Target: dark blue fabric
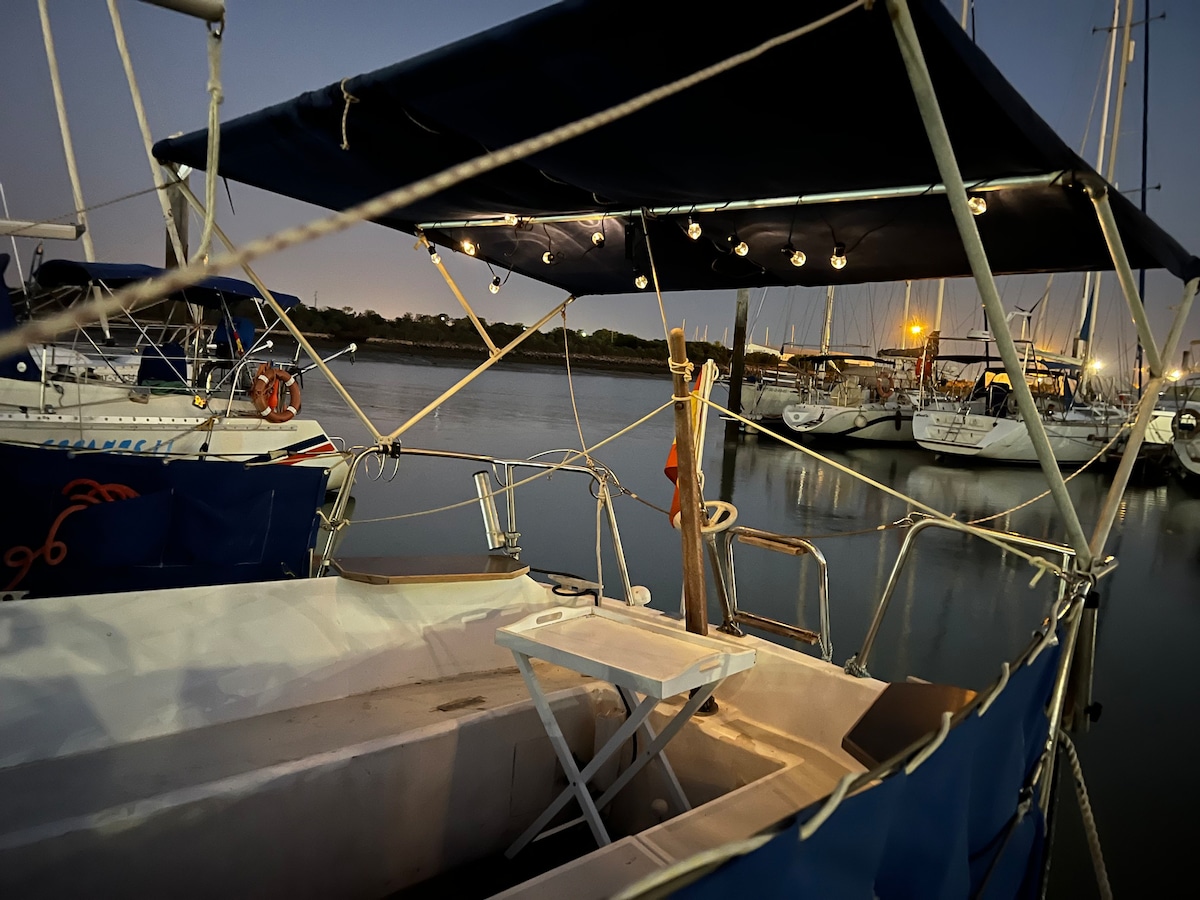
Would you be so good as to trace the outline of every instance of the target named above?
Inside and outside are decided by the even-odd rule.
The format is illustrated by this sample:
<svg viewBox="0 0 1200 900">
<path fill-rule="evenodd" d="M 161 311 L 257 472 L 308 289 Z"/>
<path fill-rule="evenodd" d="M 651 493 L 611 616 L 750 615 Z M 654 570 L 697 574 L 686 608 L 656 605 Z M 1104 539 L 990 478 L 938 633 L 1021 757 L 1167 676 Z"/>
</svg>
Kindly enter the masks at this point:
<svg viewBox="0 0 1200 900">
<path fill-rule="evenodd" d="M 137 282 L 160 276 L 168 270 L 148 265 L 90 262 L 56 259 L 44 262 L 37 271 L 36 282 L 43 289 L 69 286 L 84 287 L 101 282 L 113 289 Z M 221 308 L 223 303 L 230 304 L 246 299 L 261 298 L 261 292 L 251 283 L 221 276 L 211 276 L 194 285 L 169 296 L 169 300 L 178 300 L 211 308 Z M 291 309 L 301 302 L 295 295 L 272 291 L 273 295 L 284 309 Z"/>
<path fill-rule="evenodd" d="M 710 875 L 676 892 L 673 896 L 695 900 L 727 900 L 748 894 L 751 887 L 756 900 L 779 898 L 837 898 L 841 900 L 873 900 L 875 874 L 888 832 L 873 823 L 891 821 L 904 791 L 905 776 L 901 773 L 868 790 L 844 799 L 834 813 L 808 841 L 799 841 L 799 830 L 824 804 L 824 800 L 809 807 L 798 815 L 796 822 L 758 850 L 732 860 Z"/>
<path fill-rule="evenodd" d="M 223 317 L 213 333 L 213 342 L 222 346 L 221 352 L 226 359 L 238 359 L 253 345 L 255 337 L 255 325 L 253 321 L 245 317 L 235 316 L 230 324 L 228 319 Z M 236 344 L 240 341 L 240 350 Z"/>
<path fill-rule="evenodd" d="M 169 342 L 156 347 L 148 347 L 143 350 L 137 376 L 137 384 L 177 382 L 186 385 L 187 381 L 187 364 L 185 351 L 179 343 Z"/>
<path fill-rule="evenodd" d="M 306 575 L 319 524 L 316 513 L 324 498 L 327 476 L 320 468 L 282 465 L 245 466 L 232 462 L 176 460 L 111 453 L 81 453 L 52 447 L 32 448 L 0 444 L 0 467 L 18 475 L 6 487 L 6 516 L 0 518 L 0 589 L 26 590 L 34 597 L 272 580 Z M 32 557 L 27 573 L 15 584 L 24 562 Z M 78 479 L 86 479 L 67 492 L 63 489 Z M 59 558 L 52 566 L 46 556 Z"/>
<path fill-rule="evenodd" d="M 634 267 L 644 265 L 643 225 L 636 215 L 603 218 L 604 247 L 590 240 L 603 213 L 661 206 L 679 211 L 647 220 L 657 277 L 664 291 L 862 283 L 971 275 L 945 196 L 932 192 L 916 197 L 709 211 L 696 216 L 704 235 L 693 241 L 685 233 L 689 210 L 700 204 L 941 182 L 885 3 L 878 2 L 639 112 L 384 214 L 374 221 L 411 233 L 418 229 L 443 249 L 473 240 L 477 258 L 578 295 L 634 292 Z M 222 123 L 220 175 L 338 211 L 450 167 L 627 101 L 832 13 L 844 0 L 739 4 L 735 16 L 697 16 L 693 0 L 575 0 L 546 7 L 453 44 Z M 1007 274 L 1113 268 L 1085 187 L 1107 190 L 1133 268 L 1164 266 L 1182 280 L 1200 275 L 1200 262 L 1109 185 L 1043 121 L 971 40 L 941 0 L 911 0 L 909 8 L 965 182 L 1064 171 L 1054 185 L 988 193 L 988 212 L 977 221 L 994 271 Z M 794 83 L 819 85 L 837 108 L 803 118 L 803 141 L 792 140 L 797 123 L 781 111 L 780 91 Z M 154 145 L 157 159 L 206 167 L 207 132 L 199 131 Z M 519 217 L 590 211 L 595 218 L 512 228 L 437 225 L 506 213 Z M 714 110 L 730 109 L 735 96 L 738 120 L 763 124 L 771 139 L 740 142 L 726 129 L 710 127 Z M 850 248 L 847 267 L 834 270 L 828 260 L 836 238 Z M 785 243 L 808 253 L 805 267 L 791 266 Z M 728 252 L 735 234 L 752 248 L 745 258 Z M 512 103 L 535 87 L 538 102 Z M 630 64 L 631 47 L 652 49 Z M 346 91 L 361 101 L 347 110 Z M 554 265 L 541 261 L 552 247 Z"/>
<path fill-rule="evenodd" d="M 884 900 L 957 900 L 981 893 L 984 898 L 1036 898 L 1045 850 L 1045 824 L 1033 796 L 1022 792 L 1048 738 L 1047 706 L 1060 654 L 1056 647 L 1045 650 L 1034 662 L 1011 673 L 1009 683 L 983 717 L 973 713 L 952 728 L 941 747 L 909 776 L 900 770 L 876 786 L 845 800 L 808 841 L 798 841 L 799 828 L 825 803 L 820 801 L 798 814 L 796 823 L 758 850 L 728 862 L 709 875 L 677 892 L 675 896 L 704 900 L 740 896 L 751 886 L 755 897 L 880 898 Z M 1021 819 L 1016 814 L 1023 800 L 1029 808 Z"/>
<path fill-rule="evenodd" d="M 40 381 L 40 369 L 27 349 L 22 349 L 0 360 L 0 378 L 6 378 L 29 381 Z M 10 255 L 0 253 L 0 333 L 14 329 L 16 322 L 9 290 L 5 277 L 5 273 L 10 259 Z M 22 362 L 24 371 L 19 367 Z"/>
</svg>

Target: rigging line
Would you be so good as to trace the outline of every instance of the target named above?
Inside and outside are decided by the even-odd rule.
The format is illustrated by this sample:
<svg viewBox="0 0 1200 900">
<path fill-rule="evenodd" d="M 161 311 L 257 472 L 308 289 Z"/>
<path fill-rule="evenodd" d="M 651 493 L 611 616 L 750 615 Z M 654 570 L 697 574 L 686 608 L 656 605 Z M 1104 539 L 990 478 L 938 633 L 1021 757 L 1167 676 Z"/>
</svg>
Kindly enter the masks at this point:
<svg viewBox="0 0 1200 900">
<path fill-rule="evenodd" d="M 1058 577 L 1067 577 L 1062 568 L 1042 557 L 1031 554 L 1011 544 L 985 529 L 981 529 L 925 504 L 846 466 L 839 463 L 797 442 L 763 428 L 762 426 L 726 409 L 719 404 L 693 393 L 700 401 L 717 410 L 719 414 L 729 417 L 759 432 L 769 433 L 773 438 L 814 459 L 865 483 L 920 510 L 933 517 L 952 526 L 957 530 L 973 535 L 1023 559 L 1039 570 L 1037 578 L 1045 571 L 1050 571 Z"/>
<path fill-rule="evenodd" d="M 207 88 L 210 98 L 208 121 L 208 137 L 205 192 L 205 213 L 199 245 L 191 262 L 206 260 L 211 248 L 215 217 L 217 184 L 219 177 L 218 167 L 220 135 L 219 107 L 224 101 L 220 75 L 222 38 L 225 26 L 223 17 L 218 23 L 208 23 L 208 51 L 209 77 Z"/>
<path fill-rule="evenodd" d="M 1117 430 L 1113 438 L 1106 443 L 1093 457 L 1084 463 L 1076 470 L 1064 478 L 1064 483 L 1067 483 L 1083 472 L 1096 462 L 1114 446 L 1125 430 L 1131 426 L 1124 422 Z M 970 520 L 967 525 L 977 525 L 1009 515 L 1038 501 L 1049 495 L 1050 491 L 1046 490 L 1024 502 L 1003 511 L 990 516 Z"/>
<path fill-rule="evenodd" d="M 166 190 L 167 184 L 160 188 L 156 187 L 146 188 L 112 199 L 87 206 L 77 211 L 75 210 L 53 217 L 32 222 L 20 228 L 1 230 L 0 235 L 6 235 L 22 236 L 22 232 L 40 225 L 61 223 L 76 216 L 77 212 L 82 212 L 86 213 L 142 196 L 160 190 Z"/>
<path fill-rule="evenodd" d="M 664 339 L 669 343 L 669 329 L 665 312 L 665 308 L 650 240 L 646 214 L 643 208 L 640 215 L 647 253 L 649 260 L 655 295 L 657 300 L 664 332 Z"/>
<path fill-rule="evenodd" d="M 564 358 L 569 392 L 575 424 L 584 458 L 589 466 L 594 466 L 594 462 L 589 453 L 582 429 L 574 388 L 571 366 L 567 324 L 567 314 L 566 307 L 562 307 L 561 314 L 563 328 Z"/>
<path fill-rule="evenodd" d="M 495 490 L 495 494 L 504 494 L 543 478 L 549 477 L 568 465 L 584 457 L 585 453 L 572 451 L 559 462 L 550 468 L 538 472 L 526 478 Z M 480 503 L 478 496 L 471 499 L 433 509 L 376 518 L 355 520 L 345 524 L 373 524 L 411 518 L 447 511 Z M 630 432 L 665 410 L 672 407 L 674 403 L 672 399 L 619 431 L 586 449 L 589 454 Z"/>
<path fill-rule="evenodd" d="M 151 169 L 152 180 L 156 188 L 165 225 L 176 259 L 181 262 L 186 258 L 182 245 L 181 238 L 166 195 L 162 190 L 165 186 L 162 170 L 154 158 L 152 151 L 153 141 L 140 91 L 137 82 L 122 23 L 115 0 L 108 0 L 108 7 L 118 51 L 126 76 L 147 160 Z"/>
<path fill-rule="evenodd" d="M 30 343 L 37 343 L 120 308 L 135 309 L 230 267 L 246 265 L 260 257 L 342 231 L 361 221 L 377 218 L 431 196 L 450 187 L 525 158 L 603 126 L 757 58 L 775 48 L 821 28 L 864 5 L 867 0 L 856 0 L 828 15 L 694 73 L 592 115 L 493 152 L 471 159 L 342 211 L 262 238 L 202 263 L 192 263 L 150 281 L 124 288 L 108 301 L 99 301 L 17 328 L 0 337 L 0 356 Z"/>
</svg>

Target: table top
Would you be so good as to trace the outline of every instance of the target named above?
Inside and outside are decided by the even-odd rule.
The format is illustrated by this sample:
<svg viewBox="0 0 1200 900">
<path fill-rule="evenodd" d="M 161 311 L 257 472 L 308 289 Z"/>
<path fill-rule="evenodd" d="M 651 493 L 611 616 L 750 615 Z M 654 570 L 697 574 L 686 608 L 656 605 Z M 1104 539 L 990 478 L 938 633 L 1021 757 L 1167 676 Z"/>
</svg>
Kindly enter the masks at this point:
<svg viewBox="0 0 1200 900">
<path fill-rule="evenodd" d="M 598 607 L 549 609 L 497 630 L 496 643 L 533 658 L 537 658 L 661 699 L 712 683 L 753 666 L 756 656 L 754 649 L 737 646 L 735 639 L 696 635 L 668 625 Z"/>
</svg>

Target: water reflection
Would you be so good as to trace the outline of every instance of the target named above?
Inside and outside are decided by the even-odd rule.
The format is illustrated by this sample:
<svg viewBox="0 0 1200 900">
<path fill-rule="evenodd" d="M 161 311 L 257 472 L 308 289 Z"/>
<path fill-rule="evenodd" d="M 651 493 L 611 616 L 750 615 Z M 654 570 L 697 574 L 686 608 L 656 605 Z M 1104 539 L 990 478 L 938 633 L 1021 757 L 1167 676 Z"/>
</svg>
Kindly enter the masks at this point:
<svg viewBox="0 0 1200 900">
<path fill-rule="evenodd" d="M 1107 709 L 1103 723 L 1078 738 L 1114 884 L 1147 886 L 1148 873 L 1163 876 L 1190 854 L 1186 828 L 1146 829 L 1144 821 L 1189 821 L 1192 792 L 1178 790 L 1167 767 L 1130 766 L 1150 745 L 1193 746 L 1197 730 L 1190 662 L 1200 637 L 1200 499 L 1172 483 L 1129 490 L 1106 552 L 1118 554 L 1120 567 L 1102 583 L 1095 693 Z M 737 504 L 742 525 L 813 538 L 829 561 L 831 622 L 836 662 L 857 650 L 900 548 L 902 530 L 874 528 L 907 515 L 907 504 L 775 441 L 745 436 L 726 444 L 720 423 L 713 423 L 705 450 L 710 494 Z M 903 572 L 870 663 L 872 672 L 890 680 L 913 675 L 975 688 L 995 678 L 1000 663 L 1022 647 L 1052 595 L 1049 578 L 1030 589 L 1031 569 L 1024 561 L 960 534 L 931 531 L 920 538 L 911 566 Z M 578 444 L 570 396 L 559 372 L 497 366 L 405 436 L 405 444 L 519 456 Z M 965 521 L 994 517 L 988 525 L 1061 543 L 1065 530 L 1049 497 L 1023 505 L 1046 489 L 1038 469 L 943 466 L 922 450 L 869 448 L 826 451 L 838 462 Z M 596 506 L 584 479 L 563 474 L 522 489 L 517 500 L 523 557 L 536 567 L 595 576 Z M 737 552 L 738 601 L 743 608 L 814 629 L 818 623 L 817 568 L 812 561 L 739 545 Z M 482 552 L 483 530 L 476 505 L 462 509 L 349 529 L 344 554 Z M 464 375 L 466 365 L 421 366 L 362 361 L 340 368 L 354 396 L 390 429 Z M 481 466 L 405 458 L 395 483 L 365 482 L 356 493 L 360 518 L 431 509 L 474 497 L 471 474 Z M 624 496 L 616 507 L 633 581 L 650 587 L 659 609 L 679 608 L 680 539 L 662 513 Z M 576 373 L 574 389 L 586 441 L 605 438 L 670 398 L 670 379 Z M 672 488 L 661 472 L 673 436 L 669 412 L 597 452 L 628 488 L 660 507 L 669 506 Z M 361 443 L 367 435 L 330 389 L 311 378 L 305 390 L 305 412 L 318 416 L 330 432 Z M 1068 483 L 1086 532 L 1093 527 L 1107 491 L 1108 473 L 1087 471 Z M 1056 870 L 1091 885 L 1086 848 L 1068 832 L 1056 850 Z M 618 580 L 606 534 L 601 564 L 611 592 Z M 710 620 L 720 620 L 714 593 L 710 593 Z"/>
</svg>

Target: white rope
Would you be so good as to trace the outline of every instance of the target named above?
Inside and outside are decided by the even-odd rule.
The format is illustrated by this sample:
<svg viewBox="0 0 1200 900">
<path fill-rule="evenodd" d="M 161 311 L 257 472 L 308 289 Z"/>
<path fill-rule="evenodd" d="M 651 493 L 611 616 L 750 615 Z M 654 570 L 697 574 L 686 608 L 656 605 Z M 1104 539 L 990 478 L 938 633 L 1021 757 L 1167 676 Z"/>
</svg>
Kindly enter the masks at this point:
<svg viewBox="0 0 1200 900">
<path fill-rule="evenodd" d="M 221 271 L 243 265 L 261 257 L 344 230 L 364 220 L 381 218 L 393 210 L 414 204 L 448 188 L 537 153 L 613 122 L 756 58 L 773 49 L 816 30 L 862 6 L 866 0 L 858 0 L 822 18 L 678 80 L 600 112 L 494 152 L 490 152 L 340 212 L 245 244 L 242 248 L 205 261 L 199 260 L 152 280 L 124 288 L 107 301 L 79 304 L 61 313 L 31 322 L 0 337 L 0 355 L 11 353 L 31 343 L 39 343 L 78 326 L 90 323 L 110 310 L 140 308 Z"/>
<path fill-rule="evenodd" d="M 1128 422 L 1121 424 L 1113 438 L 1106 443 L 1094 456 L 1069 475 L 1064 478 L 1064 484 L 1070 481 L 1082 473 L 1099 460 L 1113 447 L 1126 428 L 1130 427 Z M 966 524 L 977 525 L 1007 516 L 1036 502 L 1050 495 L 1051 491 L 1047 490 L 1040 493 L 1024 502 L 996 514 L 971 520 Z"/>
<path fill-rule="evenodd" d="M 584 437 L 574 389 L 573 376 L 571 368 L 568 329 L 567 308 L 565 305 L 561 310 L 564 350 L 564 358 L 568 385 L 574 420 L 580 444 L 580 448 L 587 465 L 595 471 L 595 465 Z M 598 491 L 595 515 L 595 552 L 597 576 L 596 580 L 598 584 L 603 585 L 602 542 L 602 515 L 604 503 L 604 491 Z"/>
<path fill-rule="evenodd" d="M 818 461 L 869 485 L 922 511 L 957 530 L 980 538 L 1024 560 L 1040 571 L 1035 577 L 1033 584 L 1047 571 L 1065 579 L 1067 575 L 1061 567 L 1043 557 L 1031 554 L 1007 542 L 994 533 L 963 522 L 935 508 L 923 503 L 844 465 L 776 432 L 769 432 L 759 424 L 729 410 L 710 399 L 701 398 L 701 402 L 705 403 L 720 413 L 757 431 L 767 433 L 774 439 Z"/>
<path fill-rule="evenodd" d="M 161 169 L 154 157 L 152 151 L 153 141 L 140 91 L 138 87 L 122 24 L 115 0 L 108 0 L 108 7 L 118 51 L 125 71 L 147 159 L 151 169 L 152 178 L 160 204 L 167 232 L 175 254 L 175 259 L 181 264 L 186 258 L 179 232 L 170 208 L 170 204 L 164 192 L 165 184 Z"/>
<path fill-rule="evenodd" d="M 217 24 L 208 23 L 208 47 L 209 79 L 206 89 L 210 95 L 208 123 L 208 136 L 205 193 L 205 214 L 203 228 L 196 254 L 192 258 L 193 263 L 206 260 L 210 252 L 215 217 L 220 133 L 219 106 L 223 101 L 223 93 L 220 76 L 221 54 L 221 44 L 224 27 L 224 20 Z"/>
<path fill-rule="evenodd" d="M 650 272 L 654 287 L 654 291 L 657 301 L 664 333 L 664 339 L 669 344 L 669 331 L 659 279 L 650 240 L 646 215 L 643 209 L 640 215 L 642 224 L 642 228 L 645 239 L 648 259 L 650 264 Z"/>
<path fill-rule="evenodd" d="M 1074 745 L 1069 736 L 1060 729 L 1059 739 L 1069 759 L 1088 844 L 1097 880 L 1100 895 L 1103 900 L 1111 900 L 1113 895 L 1105 865 L 1097 827 L 1084 780 L 1081 763 Z"/>
<path fill-rule="evenodd" d="M 349 109 L 351 104 L 359 102 L 359 99 L 351 94 L 346 88 L 346 84 L 349 78 L 343 78 L 340 83 L 342 92 L 344 105 L 341 124 L 342 141 L 340 146 L 343 151 L 349 151 L 349 145 L 347 131 Z"/>
</svg>

